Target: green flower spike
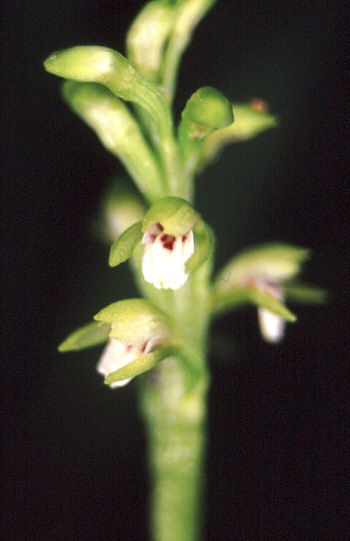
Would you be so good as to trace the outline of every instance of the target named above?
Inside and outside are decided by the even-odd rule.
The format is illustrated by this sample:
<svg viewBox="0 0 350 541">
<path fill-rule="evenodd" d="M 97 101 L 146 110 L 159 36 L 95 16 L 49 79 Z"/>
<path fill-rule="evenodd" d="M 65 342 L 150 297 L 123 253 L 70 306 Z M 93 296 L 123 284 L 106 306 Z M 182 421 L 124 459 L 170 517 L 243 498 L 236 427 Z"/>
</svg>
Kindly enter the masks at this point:
<svg viewBox="0 0 350 541">
<path fill-rule="evenodd" d="M 115 266 L 129 259 L 140 240 L 145 247 L 142 260 L 142 270 L 144 279 L 159 289 L 179 289 L 186 281 L 189 274 L 201 266 L 210 255 L 212 251 L 212 236 L 208 228 L 204 225 L 199 216 L 185 200 L 174 197 L 165 197 L 153 205 L 146 214 L 142 223 L 137 223 L 126 230 L 112 247 L 109 261 L 111 266 Z"/>
<path fill-rule="evenodd" d="M 262 335 L 265 340 L 273 343 L 278 342 L 283 338 L 285 321 L 294 322 L 298 318 L 283 304 L 289 290 L 286 284 L 300 273 L 302 264 L 309 258 L 309 250 L 284 244 L 267 244 L 243 252 L 229 262 L 218 274 L 216 280 L 216 311 L 224 311 L 247 302 L 254 304 L 258 307 L 258 317 Z"/>
<path fill-rule="evenodd" d="M 174 353 L 176 349 L 174 343 L 174 335 L 169 318 L 145 299 L 130 299 L 112 303 L 94 316 L 95 320 L 110 325 L 109 340 L 97 366 L 97 371 L 105 377 L 105 383 L 113 388 L 125 385 L 134 377 L 151 369 L 164 359 Z"/>
</svg>

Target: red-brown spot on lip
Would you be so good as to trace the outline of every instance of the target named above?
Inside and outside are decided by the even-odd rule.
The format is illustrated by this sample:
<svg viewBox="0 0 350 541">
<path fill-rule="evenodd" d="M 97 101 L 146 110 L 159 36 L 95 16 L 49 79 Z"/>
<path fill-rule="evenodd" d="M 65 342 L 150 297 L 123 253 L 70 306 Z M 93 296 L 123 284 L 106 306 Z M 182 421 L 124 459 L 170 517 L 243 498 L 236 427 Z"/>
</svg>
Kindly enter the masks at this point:
<svg viewBox="0 0 350 541">
<path fill-rule="evenodd" d="M 156 224 L 157 229 L 161 232 L 164 230 L 164 227 L 159 223 Z"/>
<path fill-rule="evenodd" d="M 175 237 L 171 235 L 165 234 L 163 235 L 162 235 L 160 239 L 163 244 L 163 246 L 164 248 L 169 250 L 172 251 L 174 246 L 175 241 Z"/>
<path fill-rule="evenodd" d="M 169 250 L 172 251 L 173 249 L 173 242 L 171 241 L 168 242 L 163 244 L 163 246 L 164 248 Z"/>
</svg>

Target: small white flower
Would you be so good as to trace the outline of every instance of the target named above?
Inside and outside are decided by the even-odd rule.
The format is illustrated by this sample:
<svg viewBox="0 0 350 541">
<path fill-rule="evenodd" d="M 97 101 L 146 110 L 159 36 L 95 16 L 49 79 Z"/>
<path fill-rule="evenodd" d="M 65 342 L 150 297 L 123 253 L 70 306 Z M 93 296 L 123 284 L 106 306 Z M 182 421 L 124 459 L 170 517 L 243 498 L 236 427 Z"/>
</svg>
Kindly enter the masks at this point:
<svg viewBox="0 0 350 541">
<path fill-rule="evenodd" d="M 285 332 L 286 320 L 279 316 L 264 308 L 258 307 L 258 320 L 261 334 L 265 341 L 272 343 L 279 343 L 284 337 Z M 269 294 L 277 300 L 283 303 L 284 297 L 281 286 L 277 284 L 272 284 L 266 282 L 258 285 L 262 290 Z"/>
<path fill-rule="evenodd" d="M 149 341 L 144 343 L 133 345 L 124 344 L 118 340 L 111 338 L 108 342 L 104 350 L 97 366 L 97 371 L 105 377 L 105 378 L 112 373 L 133 361 L 135 359 L 150 352 L 153 346 L 153 342 Z M 126 385 L 132 378 L 127 379 L 110 384 L 111 389 Z"/>
<path fill-rule="evenodd" d="M 185 264 L 194 252 L 194 240 L 192 229 L 187 234 L 180 236 L 172 235 L 165 233 L 162 225 L 159 223 L 152 225 L 143 235 L 142 242 L 145 246 L 142 263 L 142 268 L 144 279 L 159 289 L 179 289 L 186 281 L 189 275 L 185 270 Z"/>
</svg>

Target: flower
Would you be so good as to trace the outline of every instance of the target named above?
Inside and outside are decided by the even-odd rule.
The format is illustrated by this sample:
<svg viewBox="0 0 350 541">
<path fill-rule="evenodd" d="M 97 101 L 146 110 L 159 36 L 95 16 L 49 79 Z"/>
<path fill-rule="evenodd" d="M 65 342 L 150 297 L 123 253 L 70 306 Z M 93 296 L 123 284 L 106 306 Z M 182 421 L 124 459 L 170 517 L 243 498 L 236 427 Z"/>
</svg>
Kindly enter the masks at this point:
<svg viewBox="0 0 350 541">
<path fill-rule="evenodd" d="M 153 285 L 157 288 L 172 289 L 174 290 L 180 288 L 186 281 L 188 277 L 185 267 L 186 262 L 194 252 L 194 238 L 192 229 L 183 235 L 171 235 L 164 232 L 164 228 L 159 222 L 150 226 L 144 234 L 141 243 L 145 245 L 142 262 L 142 271 L 145 280 Z"/>
<path fill-rule="evenodd" d="M 97 372 L 104 376 L 106 378 L 112 373 L 121 368 L 127 365 L 139 357 L 147 354 L 151 351 L 153 344 L 151 340 L 138 344 L 125 344 L 117 339 L 111 338 L 108 342 L 104 350 L 97 366 Z M 121 387 L 127 384 L 133 377 L 111 383 L 109 387 L 114 388 Z"/>
<path fill-rule="evenodd" d="M 188 202 L 180 198 L 170 196 L 163 198 L 152 205 L 141 222 L 137 222 L 124 231 L 111 248 L 109 260 L 110 266 L 114 267 L 127 260 L 134 255 L 137 266 L 141 266 L 144 280 L 159 289 L 178 289 L 185 283 L 189 275 L 195 271 L 209 259 L 213 250 L 213 237 L 209 227 L 202 220 Z M 135 250 L 138 245 L 143 244 L 143 252 L 141 257 L 140 250 Z"/>
<path fill-rule="evenodd" d="M 168 356 L 173 354 L 176 340 L 172 327 L 172 322 L 169 317 L 147 300 L 135 298 L 118 301 L 104 308 L 93 317 L 96 321 L 109 326 L 108 342 L 103 352 L 96 370 L 105 377 L 105 383 L 112 388 L 124 386 L 134 377 L 151 369 Z"/>
<path fill-rule="evenodd" d="M 285 304 L 285 298 L 293 298 L 302 302 L 323 302 L 325 292 L 292 281 L 300 274 L 302 266 L 309 257 L 309 253 L 307 249 L 285 244 L 274 243 L 254 247 L 242 252 L 228 262 L 218 275 L 215 288 L 216 298 L 216 310 L 221 311 L 248 302 L 253 304 L 257 307 L 258 319 L 261 335 L 269 343 L 279 343 L 284 337 L 286 322 L 295 322 L 297 318 Z"/>
</svg>

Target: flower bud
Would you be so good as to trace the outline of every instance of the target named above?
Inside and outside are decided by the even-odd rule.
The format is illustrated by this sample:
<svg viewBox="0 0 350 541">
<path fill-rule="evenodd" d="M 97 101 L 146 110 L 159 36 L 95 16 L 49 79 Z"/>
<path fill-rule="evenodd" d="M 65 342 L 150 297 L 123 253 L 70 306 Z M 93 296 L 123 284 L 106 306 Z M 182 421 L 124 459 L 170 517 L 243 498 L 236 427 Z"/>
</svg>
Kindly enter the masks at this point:
<svg viewBox="0 0 350 541">
<path fill-rule="evenodd" d="M 94 82 L 109 86 L 113 85 L 113 92 L 120 97 L 126 100 L 130 100 L 130 93 L 137 80 L 137 73 L 126 58 L 116 51 L 109 48 L 98 46 L 77 46 L 71 48 L 53 53 L 44 63 L 46 70 L 53 74 L 64 78 L 80 82 Z"/>
<path fill-rule="evenodd" d="M 226 97 L 218 90 L 212 87 L 207 86 L 199 89 L 194 93 L 188 101 L 182 114 L 182 118 L 192 123 L 208 129 L 211 131 L 228 126 L 233 122 L 232 106 Z"/>
<path fill-rule="evenodd" d="M 127 37 L 127 44 L 128 56 L 133 65 L 144 78 L 152 82 L 161 83 L 161 72 L 163 65 L 163 59 L 165 47 L 172 28 L 175 10 L 173 6 L 158 0 L 154 0 L 145 5 L 130 27 Z"/>
</svg>

